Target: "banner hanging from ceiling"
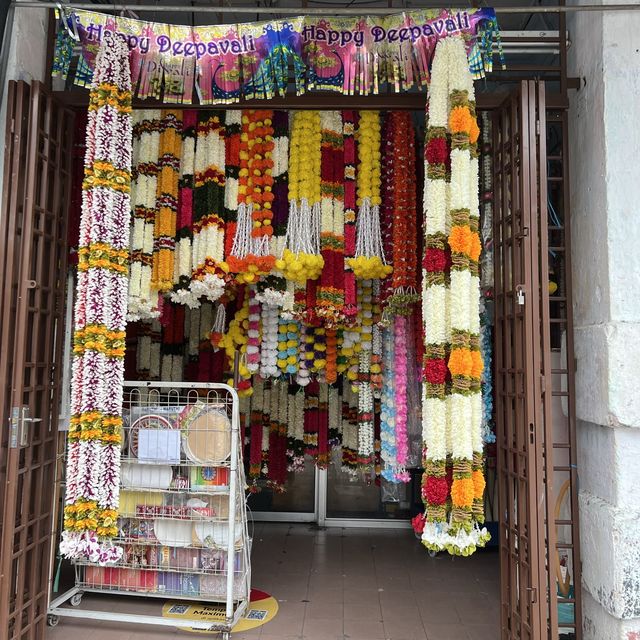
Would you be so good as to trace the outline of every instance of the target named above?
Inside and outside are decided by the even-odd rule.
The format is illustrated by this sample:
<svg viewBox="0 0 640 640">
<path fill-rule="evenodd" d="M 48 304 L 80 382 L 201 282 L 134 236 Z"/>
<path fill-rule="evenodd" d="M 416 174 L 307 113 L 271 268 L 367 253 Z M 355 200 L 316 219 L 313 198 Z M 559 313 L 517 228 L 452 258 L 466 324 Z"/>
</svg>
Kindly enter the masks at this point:
<svg viewBox="0 0 640 640">
<path fill-rule="evenodd" d="M 504 66 L 495 11 L 491 8 L 420 10 L 385 16 L 343 17 L 296 17 L 285 20 L 196 27 L 149 22 L 88 11 L 63 9 L 57 33 L 53 72 L 77 85 L 88 86 L 91 80 L 98 48 L 104 38 L 121 37 L 129 46 L 134 92 L 139 98 L 154 98 L 169 103 L 226 104 L 253 98 L 269 99 L 277 95 L 284 95 L 291 85 L 298 95 L 313 89 L 333 90 L 348 95 L 372 95 L 384 89 L 400 92 L 425 86 L 429 81 L 429 65 L 438 40 L 451 35 L 462 35 L 465 40 L 470 68 L 475 79 L 481 78 L 492 69 L 494 45 L 498 49 L 500 61 Z"/>
</svg>

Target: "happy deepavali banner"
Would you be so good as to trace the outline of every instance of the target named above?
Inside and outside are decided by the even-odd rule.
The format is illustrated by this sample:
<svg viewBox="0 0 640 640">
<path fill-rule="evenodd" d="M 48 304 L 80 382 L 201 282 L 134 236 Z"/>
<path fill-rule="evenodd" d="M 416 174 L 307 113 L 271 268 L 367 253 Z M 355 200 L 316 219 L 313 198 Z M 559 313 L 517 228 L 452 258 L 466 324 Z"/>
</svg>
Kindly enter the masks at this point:
<svg viewBox="0 0 640 640">
<path fill-rule="evenodd" d="M 298 95 L 312 89 L 334 90 L 347 95 L 372 95 L 386 87 L 398 92 L 428 85 L 430 62 L 438 39 L 461 34 L 466 44 L 470 68 L 475 79 L 480 78 L 492 69 L 494 43 L 504 68 L 496 15 L 492 8 L 419 10 L 389 16 L 332 18 L 300 17 L 284 20 L 196 27 L 154 23 L 80 10 L 60 14 L 53 68 L 54 75 L 69 78 L 77 85 L 86 86 L 90 83 L 98 49 L 103 38 L 122 37 L 129 46 L 134 93 L 141 98 L 151 97 L 170 103 L 226 104 L 253 98 L 269 99 L 277 95 L 284 95 L 291 85 Z"/>
</svg>

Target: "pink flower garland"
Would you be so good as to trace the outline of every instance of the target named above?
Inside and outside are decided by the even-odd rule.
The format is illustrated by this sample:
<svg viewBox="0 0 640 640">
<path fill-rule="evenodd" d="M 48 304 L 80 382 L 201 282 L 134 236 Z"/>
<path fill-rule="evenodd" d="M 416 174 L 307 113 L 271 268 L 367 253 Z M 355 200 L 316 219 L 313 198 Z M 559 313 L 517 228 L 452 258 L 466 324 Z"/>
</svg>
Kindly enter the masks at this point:
<svg viewBox="0 0 640 640">
<path fill-rule="evenodd" d="M 396 456 L 399 470 L 396 474 L 396 479 L 401 482 L 410 482 L 410 475 L 406 470 L 408 454 L 407 413 L 407 377 L 408 371 L 407 338 L 408 326 L 407 317 L 399 315 L 394 320 L 394 350 L 395 354 L 394 369 L 396 404 Z"/>
</svg>

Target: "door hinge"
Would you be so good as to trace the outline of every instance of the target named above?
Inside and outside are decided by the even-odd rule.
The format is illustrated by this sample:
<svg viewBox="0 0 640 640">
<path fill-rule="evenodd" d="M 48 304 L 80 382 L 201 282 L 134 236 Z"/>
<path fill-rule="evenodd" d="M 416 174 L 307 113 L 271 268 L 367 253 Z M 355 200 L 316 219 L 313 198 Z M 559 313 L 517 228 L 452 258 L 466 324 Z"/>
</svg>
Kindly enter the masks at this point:
<svg viewBox="0 0 640 640">
<path fill-rule="evenodd" d="M 525 294 L 523 285 L 518 285 L 516 288 L 516 297 L 518 305 L 523 306 L 525 303 Z"/>
<path fill-rule="evenodd" d="M 530 593 L 530 603 L 534 605 L 537 601 L 537 588 L 531 587 L 527 588 L 527 589 Z"/>
<path fill-rule="evenodd" d="M 536 120 L 536 133 L 539 137 L 540 133 L 540 120 Z"/>
<path fill-rule="evenodd" d="M 28 446 L 29 442 L 29 432 L 28 427 L 29 423 L 34 423 L 41 422 L 41 419 L 30 417 L 30 410 L 28 406 L 13 407 L 11 412 L 9 446 L 14 449 Z"/>
</svg>

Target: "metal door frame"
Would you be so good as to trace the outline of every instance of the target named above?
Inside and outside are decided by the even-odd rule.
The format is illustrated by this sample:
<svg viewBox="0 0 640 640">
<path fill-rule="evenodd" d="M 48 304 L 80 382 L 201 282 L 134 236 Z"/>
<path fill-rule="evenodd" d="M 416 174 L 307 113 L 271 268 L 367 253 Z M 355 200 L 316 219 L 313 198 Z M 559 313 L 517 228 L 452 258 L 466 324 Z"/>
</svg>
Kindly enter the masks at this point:
<svg viewBox="0 0 640 640">
<path fill-rule="evenodd" d="M 9 108 L 6 145 L 7 166 L 11 168 L 4 183 L 2 233 L 2 262 L 4 269 L 2 296 L 2 348 L 0 354 L 0 376 L 4 389 L 1 423 L 10 427 L 2 429 L 0 484 L 3 529 L 0 544 L 0 617 L 3 637 L 39 640 L 44 634 L 48 601 L 54 484 L 58 434 L 57 430 L 60 389 L 66 260 L 66 222 L 70 191 L 70 171 L 73 112 L 60 106 L 42 84 L 12 81 L 9 85 Z"/>
<path fill-rule="evenodd" d="M 567 138 L 566 109 L 557 119 L 563 123 L 561 150 L 555 157 L 547 153 L 547 111 L 544 82 L 522 81 L 518 92 L 494 113 L 494 215 L 496 327 L 494 353 L 500 525 L 501 597 L 501 636 L 503 640 L 558 639 L 558 602 L 573 605 L 574 624 L 565 625 L 581 640 L 581 584 L 577 488 L 574 379 L 571 304 Z M 558 549 L 569 549 L 572 557 L 574 596 L 558 598 L 556 577 Z M 551 325 L 560 324 L 566 332 L 568 366 L 552 369 Z M 554 483 L 558 474 L 566 474 L 570 495 L 570 518 L 562 520 L 554 515 L 555 494 Z M 562 181 L 562 226 L 548 225 L 549 184 Z M 561 295 L 549 296 L 549 249 L 561 254 L 563 267 Z M 553 425 L 552 403 L 557 396 L 567 398 L 567 425 Z M 570 543 L 557 543 L 556 530 L 558 526 L 570 527 Z M 560 162 L 561 176 L 551 175 L 550 162 Z M 564 388 L 554 388 L 553 376 L 564 376 Z"/>
</svg>

